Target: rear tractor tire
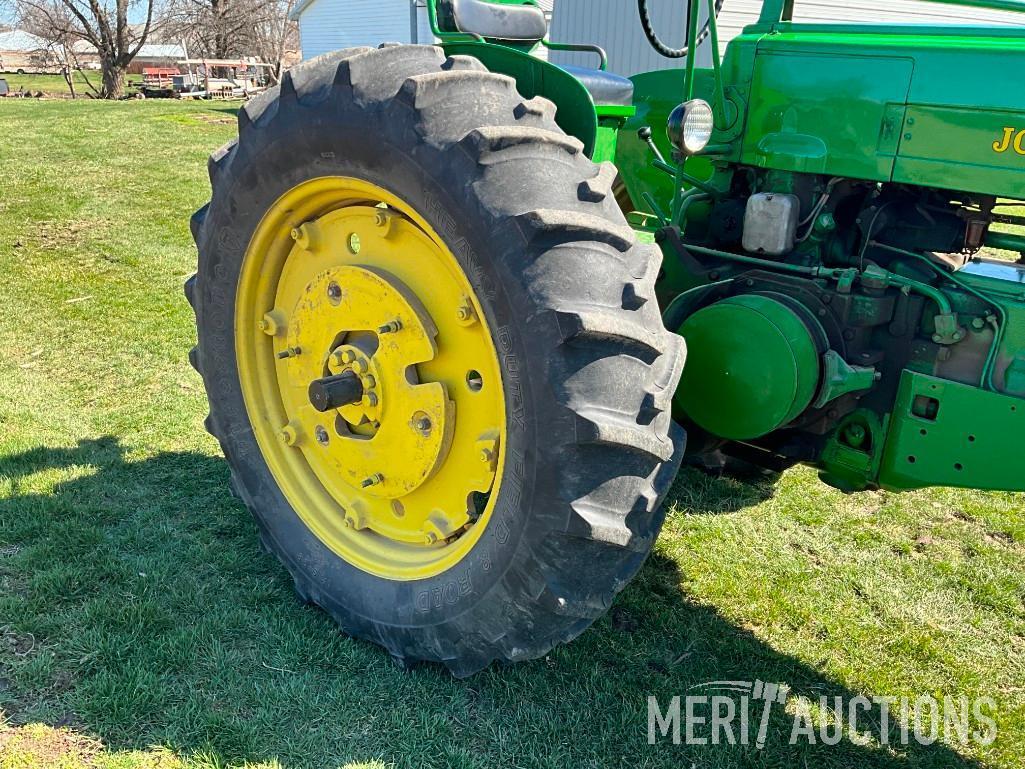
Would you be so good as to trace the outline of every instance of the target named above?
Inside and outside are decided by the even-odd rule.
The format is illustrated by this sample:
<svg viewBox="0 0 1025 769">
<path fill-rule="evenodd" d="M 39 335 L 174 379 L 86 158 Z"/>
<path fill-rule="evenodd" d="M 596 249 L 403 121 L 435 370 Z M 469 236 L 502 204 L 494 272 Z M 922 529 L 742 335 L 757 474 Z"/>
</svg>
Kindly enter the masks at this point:
<svg viewBox="0 0 1025 769">
<path fill-rule="evenodd" d="M 670 402 L 684 363 L 684 342 L 664 329 L 654 295 L 658 249 L 637 242 L 611 194 L 616 169 L 594 165 L 554 121 L 554 106 L 545 99 L 523 99 L 511 78 L 489 72 L 476 60 L 422 45 L 343 50 L 308 62 L 287 73 L 280 85 L 248 103 L 239 114 L 239 139 L 210 156 L 212 200 L 192 217 L 200 264 L 185 291 L 195 311 L 199 341 L 190 358 L 204 380 L 211 410 L 206 425 L 220 443 L 232 471 L 232 488 L 256 518 L 264 545 L 283 561 L 300 596 L 329 612 L 349 634 L 374 641 L 402 662 L 437 661 L 462 677 L 493 662 L 531 659 L 576 636 L 601 615 L 642 564 L 662 524 L 660 502 L 679 466 L 684 436 L 670 419 Z"/>
</svg>

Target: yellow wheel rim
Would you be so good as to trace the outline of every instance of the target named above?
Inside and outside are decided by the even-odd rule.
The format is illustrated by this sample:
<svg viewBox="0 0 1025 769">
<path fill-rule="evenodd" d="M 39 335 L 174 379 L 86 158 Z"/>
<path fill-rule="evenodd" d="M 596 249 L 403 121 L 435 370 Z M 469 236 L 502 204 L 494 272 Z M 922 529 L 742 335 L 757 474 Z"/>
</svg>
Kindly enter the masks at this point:
<svg viewBox="0 0 1025 769">
<path fill-rule="evenodd" d="M 339 556 L 362 570 L 393 580 L 421 579 L 446 571 L 467 555 L 486 527 L 498 495 L 504 462 L 505 408 L 501 372 L 492 336 L 478 299 L 453 254 L 415 209 L 393 194 L 364 180 L 327 176 L 304 183 L 284 194 L 265 214 L 245 254 L 236 297 L 235 334 L 240 383 L 257 442 L 280 489 L 311 531 Z M 362 397 L 320 412 L 311 401 L 310 384 L 341 375 L 358 382 Z"/>
</svg>

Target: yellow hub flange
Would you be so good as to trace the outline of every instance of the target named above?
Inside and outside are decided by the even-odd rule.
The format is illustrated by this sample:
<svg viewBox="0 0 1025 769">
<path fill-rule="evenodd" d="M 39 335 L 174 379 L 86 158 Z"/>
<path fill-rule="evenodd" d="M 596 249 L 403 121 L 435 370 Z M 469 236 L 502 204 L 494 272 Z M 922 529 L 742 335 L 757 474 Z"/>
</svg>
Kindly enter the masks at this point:
<svg viewBox="0 0 1025 769">
<path fill-rule="evenodd" d="M 447 570 L 469 552 L 488 522 L 502 477 L 505 412 L 501 374 L 493 339 L 475 294 L 453 254 L 413 208 L 384 189 L 360 180 L 331 177 L 313 180 L 290 190 L 266 213 L 246 252 L 236 299 L 236 345 L 241 386 L 256 437 L 269 468 L 290 503 L 317 537 L 343 558 L 362 569 L 392 579 L 419 579 Z M 362 397 L 322 412 L 313 407 L 309 393 L 310 382 L 351 372 L 359 380 Z"/>
</svg>

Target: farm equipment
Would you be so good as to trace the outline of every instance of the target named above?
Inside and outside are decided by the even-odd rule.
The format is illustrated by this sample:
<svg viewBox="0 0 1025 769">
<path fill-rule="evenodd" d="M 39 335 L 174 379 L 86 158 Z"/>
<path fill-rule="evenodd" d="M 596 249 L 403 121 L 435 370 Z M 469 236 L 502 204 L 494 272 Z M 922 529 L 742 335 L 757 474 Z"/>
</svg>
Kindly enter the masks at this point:
<svg viewBox="0 0 1025 769">
<path fill-rule="evenodd" d="M 1025 65 L 1021 29 L 796 24 L 791 0 L 765 0 L 760 17 L 718 56 L 716 17 L 723 0 L 691 3 L 686 50 L 665 47 L 639 2 L 645 32 L 661 53 L 685 60 L 680 68 L 623 78 L 607 72 L 601 49 L 548 41 L 544 15 L 531 1 L 431 0 L 428 11 L 441 46 L 392 45 L 340 51 L 302 64 L 240 110 L 239 137 L 210 156 L 211 201 L 192 218 L 200 267 L 185 289 L 197 317 L 199 341 L 190 358 L 205 380 L 211 408 L 206 426 L 224 447 L 235 492 L 254 514 L 264 545 L 284 562 L 301 597 L 329 611 L 349 633 L 380 643 L 401 663 L 428 659 L 466 676 L 491 663 L 534 658 L 589 627 L 642 565 L 663 522 L 661 502 L 684 459 L 715 467 L 729 457 L 774 471 L 805 462 L 838 488 L 904 490 L 937 485 L 1025 491 L 1025 460 L 1014 447 L 1025 429 L 1025 238 L 1000 228 L 1025 223 L 1008 205 L 1025 199 L 1025 93 L 1009 85 Z M 538 45 L 591 51 L 599 69 L 561 68 L 530 55 Z M 953 4 L 1025 11 L 1017 0 L 948 0 Z M 707 37 L 713 50 L 713 67 L 699 69 L 691 52 Z M 1012 252 L 1011 260 L 979 256 L 986 247 Z"/>
</svg>

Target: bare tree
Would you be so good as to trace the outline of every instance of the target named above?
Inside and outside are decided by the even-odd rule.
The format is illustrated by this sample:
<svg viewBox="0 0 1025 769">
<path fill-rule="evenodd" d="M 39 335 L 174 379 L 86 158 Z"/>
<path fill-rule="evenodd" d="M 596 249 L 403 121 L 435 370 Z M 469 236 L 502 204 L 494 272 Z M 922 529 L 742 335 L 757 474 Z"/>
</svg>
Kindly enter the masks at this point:
<svg viewBox="0 0 1025 769">
<path fill-rule="evenodd" d="M 18 9 L 18 23 L 20 28 L 47 41 L 46 58 L 45 67 L 58 67 L 68 86 L 72 99 L 77 97 L 75 73 L 79 68 L 76 46 L 82 39 L 76 30 L 76 20 L 60 0 L 40 0 L 38 6 L 32 7 L 25 6 Z M 99 91 L 82 72 L 83 80 L 94 95 L 98 95 Z"/>
<path fill-rule="evenodd" d="M 166 37 L 185 41 L 191 53 L 201 57 L 223 59 L 254 55 L 269 63 L 275 64 L 274 77 L 280 76 L 281 61 L 290 46 L 297 46 L 297 26 L 287 17 L 295 5 L 295 0 L 170 0 L 162 26 Z"/>
<path fill-rule="evenodd" d="M 47 26 L 52 39 L 67 39 L 84 40 L 96 49 L 101 69 L 101 84 L 97 92 L 101 98 L 116 99 L 124 95 L 126 71 L 128 67 L 148 38 L 153 22 L 155 0 L 15 0 L 19 18 L 33 18 Z M 129 9 L 137 4 L 146 10 L 146 20 L 140 29 L 128 23 Z"/>
<path fill-rule="evenodd" d="M 296 4 L 296 0 L 273 0 L 267 4 L 272 7 L 272 12 L 266 15 L 263 21 L 254 26 L 253 53 L 264 61 L 274 65 L 270 75 L 275 83 L 280 82 L 286 52 L 299 48 L 299 33 L 297 23 L 289 18 Z"/>
</svg>

